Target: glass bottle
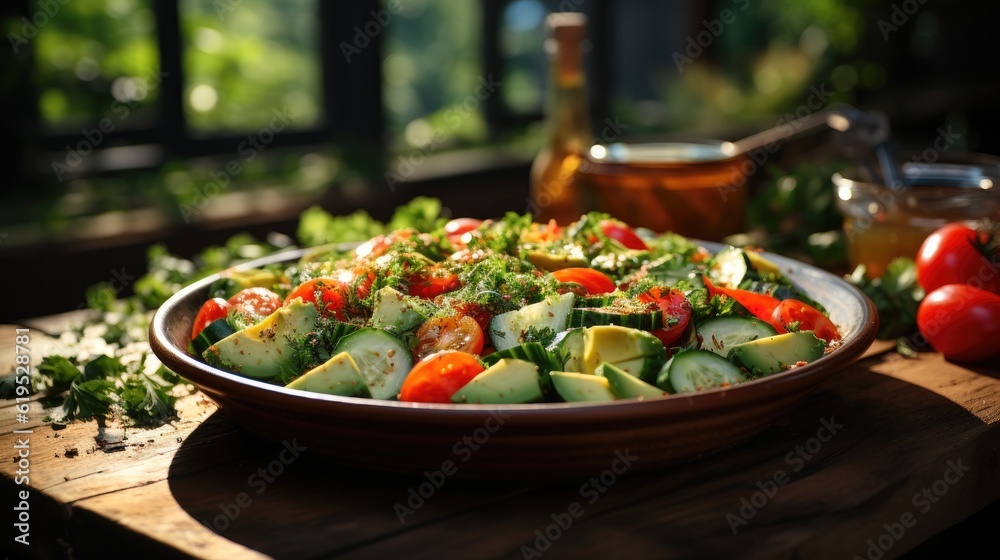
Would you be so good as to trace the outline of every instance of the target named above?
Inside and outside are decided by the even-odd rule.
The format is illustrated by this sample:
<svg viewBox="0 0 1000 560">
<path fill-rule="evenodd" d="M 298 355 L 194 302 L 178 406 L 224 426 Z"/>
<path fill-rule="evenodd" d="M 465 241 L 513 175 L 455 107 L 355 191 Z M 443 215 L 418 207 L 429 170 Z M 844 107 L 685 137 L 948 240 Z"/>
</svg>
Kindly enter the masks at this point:
<svg viewBox="0 0 1000 560">
<path fill-rule="evenodd" d="M 530 208 L 537 221 L 543 222 L 553 219 L 562 226 L 579 219 L 583 212 L 576 172 L 583 160 L 583 152 L 592 144 L 586 84 L 582 61 L 582 44 L 586 34 L 587 17 L 580 13 L 550 13 L 545 19 L 546 33 L 545 50 L 549 57 L 551 68 L 546 114 L 547 143 L 534 159 L 530 175 Z"/>
</svg>

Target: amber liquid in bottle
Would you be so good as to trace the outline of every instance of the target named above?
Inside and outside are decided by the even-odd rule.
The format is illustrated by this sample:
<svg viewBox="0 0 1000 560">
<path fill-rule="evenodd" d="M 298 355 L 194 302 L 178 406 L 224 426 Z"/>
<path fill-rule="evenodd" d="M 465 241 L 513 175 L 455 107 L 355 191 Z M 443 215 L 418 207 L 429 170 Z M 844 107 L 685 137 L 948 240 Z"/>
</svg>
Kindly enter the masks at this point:
<svg viewBox="0 0 1000 560">
<path fill-rule="evenodd" d="M 583 158 L 583 151 L 589 148 L 592 142 L 585 77 L 583 73 L 581 43 L 585 38 L 586 16 L 578 13 L 552 13 L 546 17 L 547 34 L 546 48 L 551 64 L 549 95 L 546 110 L 547 144 L 537 155 L 531 168 L 530 179 L 531 209 L 537 221 L 545 222 L 551 219 L 562 225 L 578 220 L 583 213 L 577 173 Z"/>
</svg>

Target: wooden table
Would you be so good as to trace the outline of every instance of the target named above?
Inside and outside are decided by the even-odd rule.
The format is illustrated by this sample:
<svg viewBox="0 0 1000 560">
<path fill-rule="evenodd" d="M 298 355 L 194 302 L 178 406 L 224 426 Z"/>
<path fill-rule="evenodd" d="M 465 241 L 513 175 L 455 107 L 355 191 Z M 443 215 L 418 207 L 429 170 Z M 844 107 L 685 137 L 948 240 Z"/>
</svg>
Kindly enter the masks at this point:
<svg viewBox="0 0 1000 560">
<path fill-rule="evenodd" d="M 962 367 L 931 353 L 907 360 L 880 342 L 862 359 L 819 387 L 785 422 L 767 429 L 751 442 L 696 462 L 650 473 L 595 474 L 596 480 L 572 479 L 554 483 L 447 481 L 418 507 L 408 501 L 425 480 L 343 468 L 243 432 L 200 393 L 179 401 L 179 421 L 153 430 L 128 430 L 124 442 L 98 445 L 115 434 L 100 434 L 94 422 L 74 424 L 58 431 L 43 423 L 40 405 L 32 401 L 27 424 L 18 423 L 13 401 L 0 408 L 1 485 L 8 507 L 4 546 L 17 554 L 44 558 L 93 557 L 315 558 L 319 557 L 386 558 L 415 556 L 441 558 L 619 558 L 709 557 L 895 558 L 1000 499 L 1000 368 Z M 12 519 L 23 490 L 28 490 L 30 548 L 13 542 Z M 18 445 L 27 440 L 31 483 L 17 485 Z M 0 367 L 12 363 L 13 326 L 0 327 Z M 50 319 L 32 324 L 55 333 L 62 322 Z M 40 334 L 32 342 L 36 362 L 43 349 Z M 401 521 L 398 505 L 414 508 Z"/>
</svg>

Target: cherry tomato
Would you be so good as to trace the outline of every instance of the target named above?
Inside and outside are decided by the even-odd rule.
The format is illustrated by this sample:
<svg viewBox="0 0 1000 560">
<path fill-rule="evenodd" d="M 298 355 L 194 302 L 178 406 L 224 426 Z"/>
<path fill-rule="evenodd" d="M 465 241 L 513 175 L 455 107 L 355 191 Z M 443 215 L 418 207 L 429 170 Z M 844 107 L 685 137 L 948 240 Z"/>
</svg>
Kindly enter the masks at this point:
<svg viewBox="0 0 1000 560">
<path fill-rule="evenodd" d="M 401 401 L 447 403 L 451 402 L 451 397 L 484 369 L 476 357 L 470 354 L 453 350 L 444 350 L 427 357 L 416 364 L 405 379 L 401 389 L 399 398 Z"/>
<path fill-rule="evenodd" d="M 473 302 L 465 302 L 455 306 L 455 310 L 458 314 L 470 317 L 476 321 L 483 333 L 487 333 L 489 323 L 493 316 L 493 314 L 486 305 Z"/>
<path fill-rule="evenodd" d="M 637 297 L 640 301 L 658 304 L 663 314 L 663 321 L 664 327 L 650 332 L 668 347 L 678 341 L 689 325 L 692 314 L 691 305 L 683 293 L 678 290 L 664 287 L 654 287 Z"/>
<path fill-rule="evenodd" d="M 414 349 L 415 356 L 419 359 L 443 350 L 456 350 L 471 354 L 481 354 L 484 343 L 484 333 L 477 321 L 469 316 L 456 316 L 433 318 L 427 321 L 416 330 L 417 343 Z"/>
<path fill-rule="evenodd" d="M 970 284 L 994 293 L 1000 293 L 1000 274 L 997 270 L 998 259 L 1000 259 L 1000 238 L 994 239 L 997 234 L 986 231 L 978 231 L 958 222 L 944 226 L 933 233 L 924 241 L 919 250 L 916 259 L 918 281 L 927 293 L 947 284 Z"/>
<path fill-rule="evenodd" d="M 283 304 L 280 296 L 270 290 L 260 287 L 253 287 L 242 290 L 230 298 L 228 302 L 232 307 L 232 312 L 254 317 L 259 319 L 268 316 L 279 308 Z"/>
<path fill-rule="evenodd" d="M 917 324 L 921 334 L 947 359 L 959 361 L 975 361 L 1000 357 L 1000 348 L 996 344 L 1000 337 L 1000 295 L 965 284 L 951 284 L 939 288 L 929 293 L 920 304 L 917 314 Z"/>
<path fill-rule="evenodd" d="M 606 236 L 619 242 L 626 248 L 640 250 L 648 250 L 648 247 L 642 239 L 628 225 L 616 220 L 602 220 L 599 224 L 603 232 Z"/>
<path fill-rule="evenodd" d="M 735 300 L 757 318 L 772 325 L 779 334 L 787 332 L 780 321 L 776 321 L 772 318 L 776 308 L 781 304 L 780 300 L 770 296 L 756 293 L 745 290 L 724 288 L 715 286 L 708 278 L 704 276 L 703 281 L 709 293 L 709 297 L 713 297 L 717 294 L 722 294 Z"/>
<path fill-rule="evenodd" d="M 191 334 L 191 339 L 195 339 L 200 332 L 210 323 L 225 317 L 232 306 L 225 300 L 221 298 L 214 298 L 205 302 L 201 307 L 195 319 Z"/>
<path fill-rule="evenodd" d="M 482 223 L 482 220 L 471 218 L 457 218 L 451 220 L 443 227 L 447 238 L 452 244 L 460 245 L 464 245 L 462 238 L 465 233 L 477 230 Z"/>
<path fill-rule="evenodd" d="M 376 277 L 375 272 L 359 265 L 350 271 L 343 271 L 337 275 L 337 280 L 345 287 L 349 290 L 353 290 L 358 299 L 366 299 L 371 293 L 371 289 Z"/>
<path fill-rule="evenodd" d="M 432 266 L 420 270 L 410 278 L 409 294 L 415 296 L 427 299 L 435 297 L 443 293 L 453 291 L 461 287 L 460 279 L 457 275 L 438 266 Z"/>
<path fill-rule="evenodd" d="M 588 294 L 594 295 L 614 292 L 616 287 L 614 282 L 607 276 L 599 271 L 593 269 L 580 267 L 571 267 L 554 271 L 550 274 L 558 281 L 564 283 L 575 283 L 584 287 Z"/>
<path fill-rule="evenodd" d="M 533 222 L 527 230 L 522 233 L 522 241 L 533 242 L 548 242 L 556 240 L 560 236 L 562 229 L 554 219 L 551 219 L 545 224 Z"/>
<path fill-rule="evenodd" d="M 797 322 L 801 331 L 813 331 L 817 337 L 828 342 L 841 339 L 839 333 L 833 322 L 818 310 L 800 301 L 793 299 L 786 299 L 781 301 L 779 305 L 772 314 L 771 323 L 780 323 L 786 331 L 789 324 Z"/>
<path fill-rule="evenodd" d="M 324 316 L 332 315 L 338 320 L 344 321 L 346 317 L 343 310 L 350 289 L 336 278 L 322 277 L 307 281 L 297 287 L 286 299 L 286 303 L 298 298 L 306 302 L 312 302 Z"/>
</svg>

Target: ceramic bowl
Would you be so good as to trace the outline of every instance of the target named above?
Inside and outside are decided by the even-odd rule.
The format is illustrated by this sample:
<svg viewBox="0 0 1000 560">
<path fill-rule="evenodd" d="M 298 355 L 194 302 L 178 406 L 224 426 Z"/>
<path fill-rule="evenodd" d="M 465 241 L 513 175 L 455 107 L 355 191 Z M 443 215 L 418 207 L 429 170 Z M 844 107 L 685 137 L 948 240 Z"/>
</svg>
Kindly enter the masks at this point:
<svg viewBox="0 0 1000 560">
<path fill-rule="evenodd" d="M 268 384 L 214 368 L 185 352 L 193 320 L 217 274 L 197 282 L 171 297 L 155 314 L 149 331 L 152 350 L 166 366 L 189 380 L 216 403 L 224 414 L 254 433 L 275 441 L 295 440 L 311 452 L 351 466 L 411 474 L 439 471 L 471 478 L 557 478 L 593 475 L 611 466 L 618 451 L 638 458 L 631 469 L 646 470 L 689 461 L 746 441 L 787 414 L 815 387 L 858 358 L 876 338 L 878 319 L 872 301 L 841 278 L 789 258 L 765 253 L 797 284 L 827 308 L 843 337 L 841 345 L 814 363 L 736 386 L 646 400 L 625 400 L 603 403 L 547 403 L 512 405 L 462 405 L 395 402 L 307 393 Z M 242 268 L 297 260 L 302 252 L 290 252 L 244 264 Z M 715 252 L 721 245 L 702 243 Z"/>
</svg>

